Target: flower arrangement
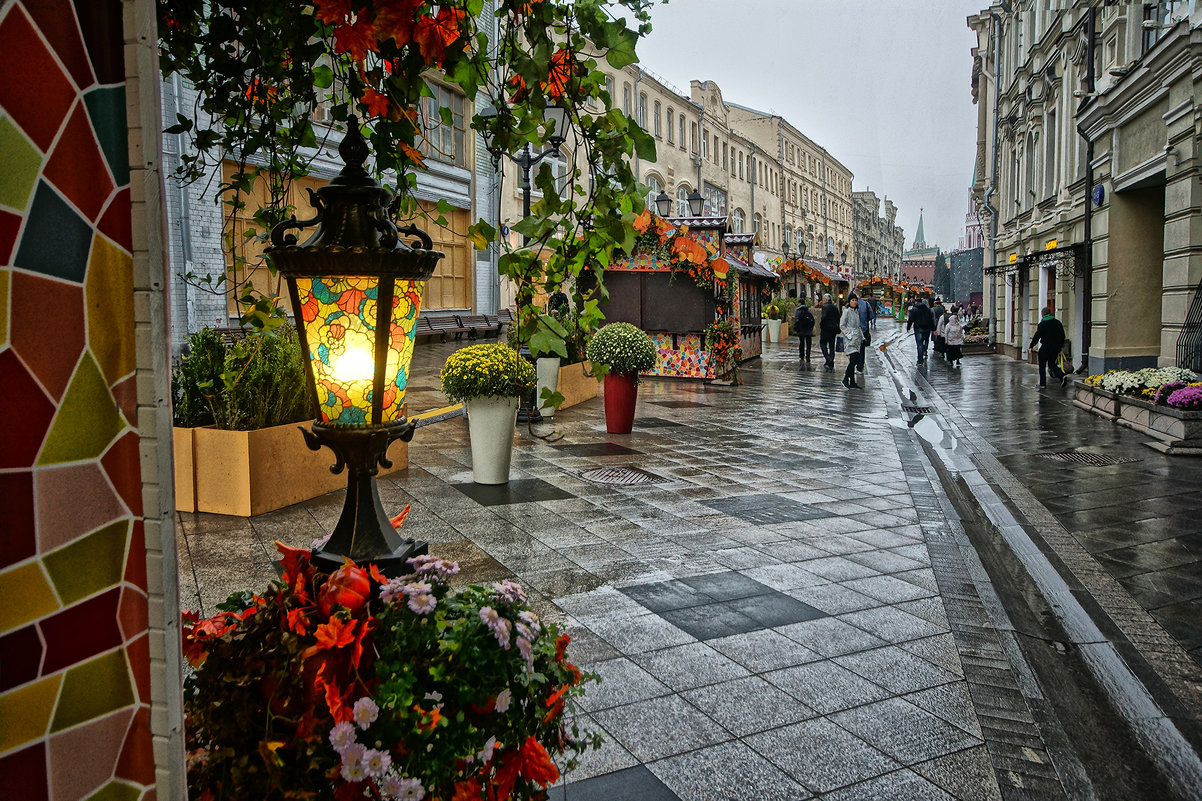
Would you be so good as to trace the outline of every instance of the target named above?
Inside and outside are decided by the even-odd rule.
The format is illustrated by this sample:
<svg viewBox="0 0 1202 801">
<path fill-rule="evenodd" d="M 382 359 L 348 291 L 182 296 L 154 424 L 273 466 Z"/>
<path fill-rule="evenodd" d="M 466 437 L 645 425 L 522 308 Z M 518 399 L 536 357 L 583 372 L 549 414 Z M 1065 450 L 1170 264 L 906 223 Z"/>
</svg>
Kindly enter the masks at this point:
<svg viewBox="0 0 1202 801">
<path fill-rule="evenodd" d="M 636 374 L 653 368 L 657 360 L 657 353 L 647 334 L 632 324 L 621 322 L 606 324 L 592 336 L 587 347 L 587 358 L 595 365 L 603 365 L 616 374 Z"/>
<path fill-rule="evenodd" d="M 1156 389 L 1169 382 L 1187 383 L 1197 381 L 1199 377 L 1191 371 L 1177 367 L 1166 367 L 1164 368 L 1146 368 L 1134 371 L 1124 370 L 1113 370 L 1103 374 L 1090 376 L 1084 381 L 1087 385 L 1099 387 L 1104 390 L 1118 394 L 1139 394 L 1146 389 Z"/>
<path fill-rule="evenodd" d="M 742 384 L 738 371 L 742 354 L 739 332 L 733 321 L 726 319 L 710 324 L 705 331 L 705 341 L 715 373 L 720 378 L 727 377 L 736 385 Z"/>
<path fill-rule="evenodd" d="M 1176 408 L 1192 410 L 1202 409 L 1202 382 L 1197 382 L 1177 389 L 1167 397 L 1167 405 Z"/>
<path fill-rule="evenodd" d="M 675 226 L 645 209 L 635 219 L 633 225 L 636 235 L 635 241 L 630 253 L 649 253 L 668 265 L 673 277 L 682 274 L 686 275 L 700 288 L 713 290 L 715 295 L 733 303 L 737 289 L 737 282 L 729 280 L 730 263 L 718 255 L 716 242 L 700 241 L 690 235 L 687 225 Z"/>
<path fill-rule="evenodd" d="M 497 396 L 502 397 L 519 397 L 536 385 L 536 372 L 534 366 L 509 345 L 501 343 L 489 343 L 468 346 L 455 351 L 446 361 L 440 373 L 442 389 L 447 398 L 453 401 L 462 401 L 477 398 Z"/>
<path fill-rule="evenodd" d="M 409 560 L 414 572 L 395 580 L 349 562 L 328 576 L 315 570 L 308 551 L 278 545 L 283 576 L 262 594 L 236 594 L 210 619 L 184 613 L 184 652 L 194 670 L 185 680 L 189 797 L 211 801 L 224 798 L 438 799 L 448 801 L 546 798 L 545 788 L 599 739 L 564 723 L 563 712 L 591 678 L 566 660 L 567 636 L 539 620 L 527 604 L 521 588 L 508 581 L 451 592 L 448 582 L 459 566 L 427 555 Z"/>
<path fill-rule="evenodd" d="M 781 306 L 775 303 L 772 303 L 762 308 L 762 319 L 775 320 L 779 320 L 783 319 Z"/>
</svg>

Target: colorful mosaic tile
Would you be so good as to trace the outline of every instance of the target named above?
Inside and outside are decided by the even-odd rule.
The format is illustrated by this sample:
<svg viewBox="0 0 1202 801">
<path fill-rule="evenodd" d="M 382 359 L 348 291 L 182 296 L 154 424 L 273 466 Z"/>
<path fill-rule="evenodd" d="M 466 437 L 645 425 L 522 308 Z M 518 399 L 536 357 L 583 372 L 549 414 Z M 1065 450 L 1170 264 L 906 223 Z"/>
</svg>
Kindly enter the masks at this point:
<svg viewBox="0 0 1202 801">
<path fill-rule="evenodd" d="M 0 414 L 17 422 L 0 433 L 0 503 L 5 512 L 0 547 L 0 653 L 0 770 L 6 777 L 0 794 L 33 801 L 69 798 L 154 798 L 155 770 L 149 722 L 150 659 L 144 526 L 141 519 L 141 477 L 138 437 L 126 422 L 135 420 L 132 253 L 123 3 L 82 0 L 2 0 L 0 16 L 0 266 L 0 374 L 5 375 Z"/>
<path fill-rule="evenodd" d="M 702 337 L 696 334 L 679 335 L 663 332 L 649 334 L 657 350 L 657 365 L 646 374 L 667 377 L 714 378 L 709 363 L 709 352 L 702 349 Z"/>
</svg>

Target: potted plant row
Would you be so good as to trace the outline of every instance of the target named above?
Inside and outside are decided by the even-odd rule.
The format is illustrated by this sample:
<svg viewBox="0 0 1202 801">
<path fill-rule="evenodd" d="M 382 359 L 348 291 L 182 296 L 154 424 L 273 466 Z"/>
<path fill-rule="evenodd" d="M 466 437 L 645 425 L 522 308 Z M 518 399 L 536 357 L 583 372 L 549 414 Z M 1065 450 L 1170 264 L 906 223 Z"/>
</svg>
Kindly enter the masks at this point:
<svg viewBox="0 0 1202 801">
<path fill-rule="evenodd" d="M 287 325 L 267 331 L 248 332 L 231 345 L 215 330 L 207 327 L 189 337 L 186 349 L 172 373 L 174 433 L 174 469 L 177 510 L 243 516 L 257 515 L 344 488 L 346 478 L 330 473 L 331 454 L 311 451 L 296 426 L 315 417 L 305 380 L 303 356 L 295 330 Z M 393 466 L 381 474 L 408 467 L 408 444 L 397 440 L 388 451 Z"/>
<path fill-rule="evenodd" d="M 508 483 L 519 397 L 531 390 L 536 384 L 536 368 L 515 350 L 504 343 L 490 343 L 469 346 L 458 350 L 447 359 L 440 374 L 442 389 L 449 400 L 464 402 L 467 415 L 472 455 L 473 480 L 478 484 L 495 485 Z"/>
<path fill-rule="evenodd" d="M 1202 454 L 1202 382 L 1197 374 L 1179 367 L 1166 367 L 1135 370 L 1113 370 L 1104 374 L 1094 375 L 1074 384 L 1074 404 L 1099 416 L 1151 436 L 1154 440 L 1146 444 L 1168 454 Z"/>
<path fill-rule="evenodd" d="M 449 584 L 459 565 L 426 555 L 408 560 L 413 572 L 400 578 L 385 577 L 373 565 L 359 566 L 349 560 L 328 576 L 315 568 L 309 551 L 278 545 L 282 577 L 260 593 L 242 592 L 231 596 L 210 619 L 186 611 L 183 616 L 183 652 L 192 669 L 183 683 L 189 798 L 201 801 L 302 798 L 324 801 L 427 799 L 463 801 L 546 799 L 547 791 L 587 748 L 599 746 L 599 735 L 583 735 L 567 713 L 592 679 L 567 660 L 568 636 L 535 615 L 520 586 L 508 581 L 452 591 Z"/>
<path fill-rule="evenodd" d="M 617 322 L 605 325 L 592 336 L 587 347 L 587 354 L 593 365 L 600 365 L 604 371 L 604 401 L 607 431 L 618 435 L 632 432 L 640 373 L 654 368 L 657 361 L 656 349 L 645 332 L 630 323 Z"/>
</svg>

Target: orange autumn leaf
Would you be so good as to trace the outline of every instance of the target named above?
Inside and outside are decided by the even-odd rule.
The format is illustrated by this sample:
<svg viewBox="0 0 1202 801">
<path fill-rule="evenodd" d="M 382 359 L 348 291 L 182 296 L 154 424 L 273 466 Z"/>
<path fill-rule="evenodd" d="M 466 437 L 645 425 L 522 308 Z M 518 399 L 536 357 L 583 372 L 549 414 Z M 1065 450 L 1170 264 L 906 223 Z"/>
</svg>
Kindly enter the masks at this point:
<svg viewBox="0 0 1202 801">
<path fill-rule="evenodd" d="M 454 784 L 454 795 L 451 801 L 483 801 L 482 790 L 478 782 L 472 781 L 461 781 Z"/>
<path fill-rule="evenodd" d="M 316 16 L 319 21 L 327 24 L 336 25 L 345 21 L 350 15 L 352 10 L 350 0 L 316 0 Z"/>
<path fill-rule="evenodd" d="M 391 0 L 391 2 L 378 5 L 374 21 L 375 34 L 378 41 L 383 42 L 393 38 L 398 48 L 412 42 L 419 17 L 418 10 L 422 4 L 422 0 Z M 387 64 L 386 69 L 391 71 Z"/>
<path fill-rule="evenodd" d="M 349 644 L 355 640 L 356 620 L 345 620 L 335 617 L 317 627 L 314 633 L 316 645 L 307 650 L 314 651 L 328 650 L 342 647 Z"/>
<path fill-rule="evenodd" d="M 419 20 L 414 36 L 422 56 L 428 64 L 440 64 L 445 57 L 447 47 L 460 37 L 459 25 L 465 14 L 462 10 L 442 7 L 435 17 L 426 16 Z"/>
<path fill-rule="evenodd" d="M 394 529 L 400 529 L 411 509 L 411 505 L 408 503 L 400 513 L 389 520 Z"/>
<path fill-rule="evenodd" d="M 362 102 L 372 116 L 377 117 L 387 117 L 390 104 L 387 95 L 381 93 L 367 86 L 364 91 Z"/>
<path fill-rule="evenodd" d="M 561 100 L 567 93 L 571 80 L 579 70 L 579 66 L 574 60 L 570 52 L 565 49 L 559 49 L 551 57 L 548 80 L 542 83 L 541 87 L 549 96 L 553 100 Z"/>
<path fill-rule="evenodd" d="M 520 74 L 515 74 L 508 79 L 507 84 L 510 90 L 510 102 L 515 103 L 520 102 L 528 96 L 528 89 L 524 78 Z"/>
<path fill-rule="evenodd" d="M 368 52 L 378 52 L 378 44 L 375 37 L 372 24 L 362 17 L 353 24 L 340 24 L 335 27 L 334 34 L 335 53 L 349 53 L 356 62 L 362 64 L 365 60 Z"/>
<path fill-rule="evenodd" d="M 412 162 L 419 167 L 424 168 L 425 164 L 423 155 L 416 149 L 409 145 L 402 142 L 397 142 L 396 145 L 405 156 Z"/>
<path fill-rule="evenodd" d="M 651 224 L 652 220 L 652 215 L 648 209 L 644 209 L 644 211 L 637 216 L 634 221 L 633 224 L 635 231 L 641 234 L 647 231 Z"/>
</svg>

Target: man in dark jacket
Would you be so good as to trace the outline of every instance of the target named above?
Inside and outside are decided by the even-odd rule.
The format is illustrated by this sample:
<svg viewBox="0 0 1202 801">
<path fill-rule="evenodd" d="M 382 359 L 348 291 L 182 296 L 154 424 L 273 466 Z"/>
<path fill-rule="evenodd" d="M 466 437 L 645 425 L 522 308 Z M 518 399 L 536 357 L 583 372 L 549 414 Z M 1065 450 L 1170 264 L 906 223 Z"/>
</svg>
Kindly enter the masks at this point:
<svg viewBox="0 0 1202 801">
<path fill-rule="evenodd" d="M 1038 326 L 1029 346 L 1029 351 L 1033 350 L 1039 342 L 1038 358 L 1039 374 L 1039 387 L 1046 387 L 1046 373 L 1048 364 L 1054 361 L 1061 351 L 1066 340 L 1065 330 L 1061 322 L 1054 317 L 1049 307 L 1044 307 L 1041 311 L 1041 320 Z M 1064 377 L 1060 382 L 1064 385 Z"/>
<path fill-rule="evenodd" d="M 859 315 L 861 328 L 863 336 L 859 350 L 859 360 L 856 369 L 863 374 L 864 370 L 866 349 L 870 342 L 870 329 L 877 316 L 871 299 L 866 296 L 860 299 L 857 309 Z"/>
<path fill-rule="evenodd" d="M 927 358 L 927 351 L 931 333 L 935 326 L 934 318 L 931 310 L 926 304 L 925 300 L 920 300 L 910 311 L 906 326 L 907 331 L 913 330 L 917 347 L 918 364 L 926 363 Z"/>
<path fill-rule="evenodd" d="M 794 315 L 793 324 L 793 329 L 799 338 L 799 360 L 807 363 L 811 361 L 810 354 L 811 354 L 813 330 L 816 322 L 814 316 L 803 299 L 798 305 Z"/>
<path fill-rule="evenodd" d="M 835 344 L 840 328 L 840 312 L 838 308 L 832 301 L 831 294 L 825 294 L 819 323 L 820 347 L 825 360 L 826 369 L 833 369 L 835 360 Z"/>
</svg>

